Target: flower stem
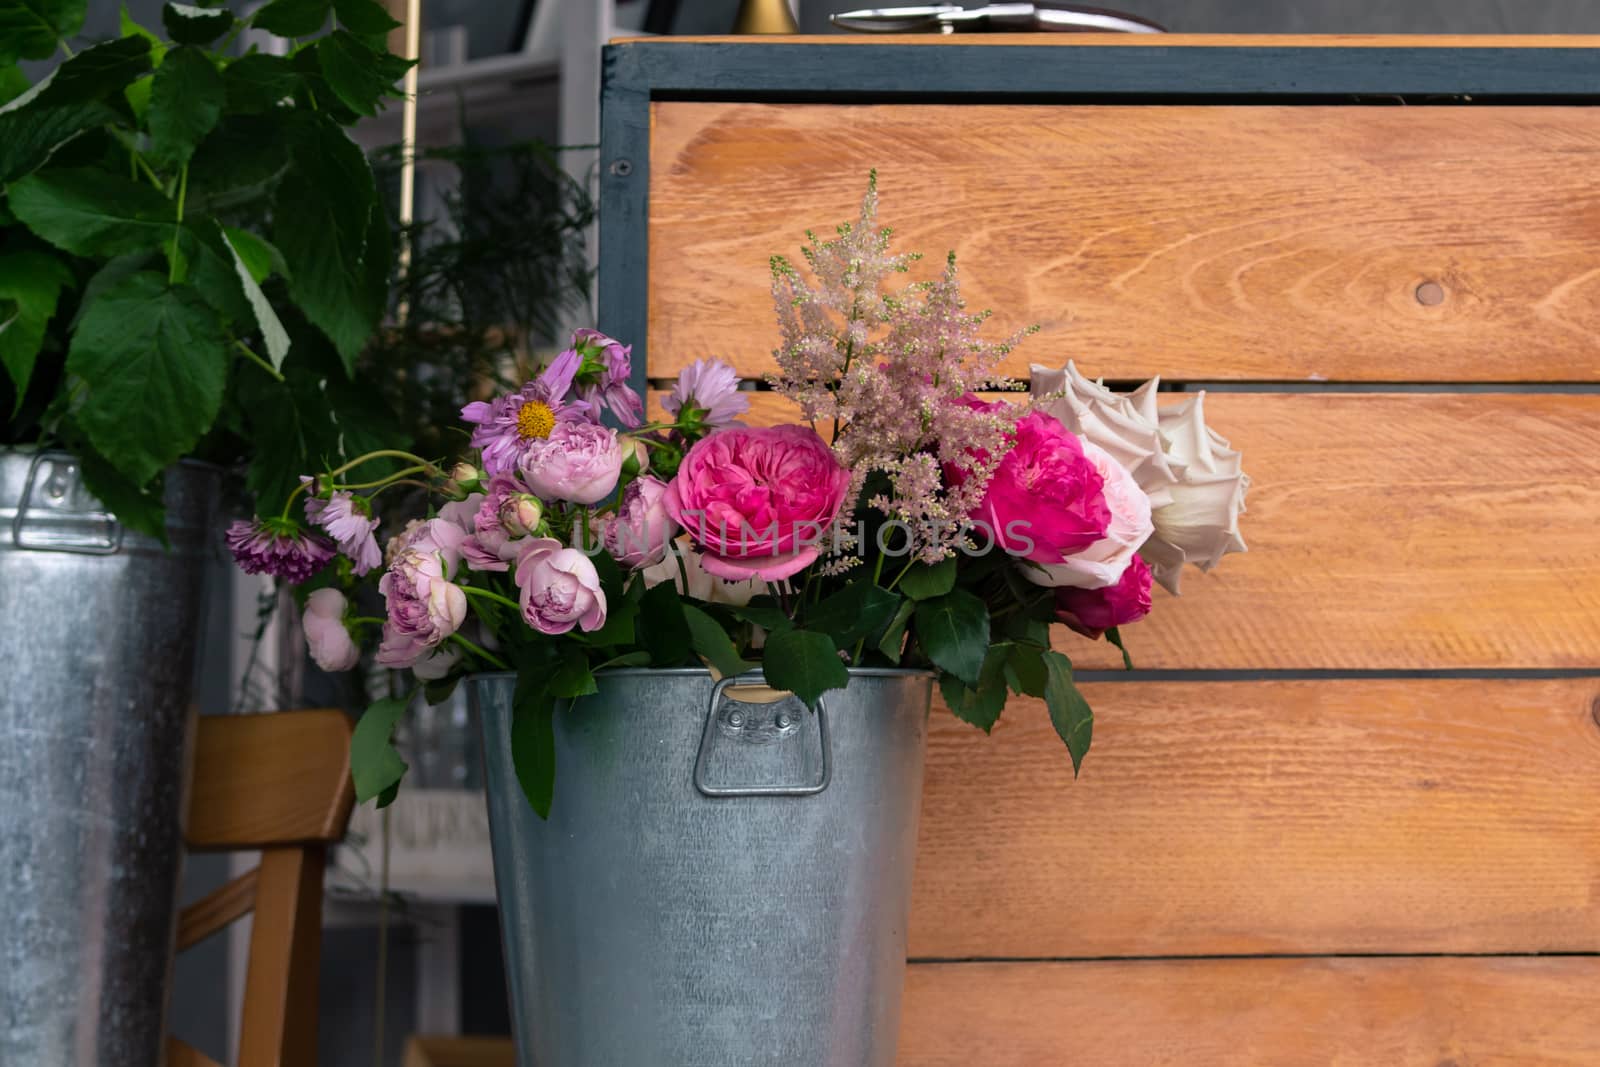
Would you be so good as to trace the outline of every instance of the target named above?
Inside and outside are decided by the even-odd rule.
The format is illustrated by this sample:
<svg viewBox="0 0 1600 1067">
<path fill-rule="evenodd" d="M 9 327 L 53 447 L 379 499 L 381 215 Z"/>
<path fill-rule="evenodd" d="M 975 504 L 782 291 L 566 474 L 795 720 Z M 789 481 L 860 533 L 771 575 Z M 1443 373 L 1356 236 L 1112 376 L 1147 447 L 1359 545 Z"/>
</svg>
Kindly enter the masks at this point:
<svg viewBox="0 0 1600 1067">
<path fill-rule="evenodd" d="M 347 617 L 344 621 L 347 623 L 358 624 L 374 624 L 381 625 L 385 624 L 387 620 L 382 618 L 362 616 Z"/>
<path fill-rule="evenodd" d="M 885 588 L 891 592 L 916 562 L 916 558 L 914 555 L 907 563 L 895 576 Z"/>
<path fill-rule="evenodd" d="M 410 460 L 419 465 L 425 470 L 436 476 L 439 472 L 437 468 L 424 458 L 408 452 L 400 450 L 384 449 L 367 453 L 348 462 L 341 466 L 327 472 L 327 476 L 331 478 L 362 464 L 378 458 L 397 458 Z"/>
<path fill-rule="evenodd" d="M 457 642 L 471 652 L 490 664 L 502 670 L 510 670 L 509 665 L 499 658 L 458 633 L 451 634 L 451 639 Z"/>
<path fill-rule="evenodd" d="M 424 472 L 430 468 L 425 465 L 418 465 L 405 468 L 387 477 L 363 483 L 331 483 L 326 487 L 338 490 L 352 490 L 386 486 L 407 475 Z"/>
<path fill-rule="evenodd" d="M 176 204 L 176 215 L 169 257 L 169 286 L 178 282 L 178 247 L 184 218 L 189 164 L 185 163 L 181 169 Z"/>
<path fill-rule="evenodd" d="M 461 590 L 470 596 L 477 596 L 512 608 L 520 612 L 521 606 L 517 602 L 491 590 L 462 585 Z"/>
<path fill-rule="evenodd" d="M 265 359 L 251 349 L 242 341 L 236 339 L 234 343 L 241 353 L 261 367 L 267 373 L 280 383 L 285 380 L 282 374 Z"/>
</svg>

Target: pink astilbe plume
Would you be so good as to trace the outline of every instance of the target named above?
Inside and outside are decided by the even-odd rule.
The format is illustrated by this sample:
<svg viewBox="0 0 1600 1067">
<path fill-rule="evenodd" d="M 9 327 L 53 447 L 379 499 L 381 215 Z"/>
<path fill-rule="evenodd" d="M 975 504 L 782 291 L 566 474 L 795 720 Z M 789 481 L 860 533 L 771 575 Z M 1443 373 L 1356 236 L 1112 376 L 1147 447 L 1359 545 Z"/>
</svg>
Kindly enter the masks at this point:
<svg viewBox="0 0 1600 1067">
<path fill-rule="evenodd" d="M 780 369 L 773 379 L 774 390 L 798 404 L 808 420 L 836 420 L 832 443 L 840 462 L 855 473 L 852 494 L 870 483 L 876 490 L 868 505 L 914 529 L 916 555 L 930 563 L 949 555 L 968 539 L 960 523 L 978 507 L 1020 412 L 1010 404 L 978 402 L 973 394 L 996 386 L 995 369 L 1024 333 L 994 343 L 978 336 L 987 314 L 969 314 L 961 297 L 953 254 L 940 278 L 883 292 L 890 275 L 905 272 L 914 256 L 889 254 L 890 230 L 876 226 L 877 193 L 874 176 L 863 199 L 858 221 L 840 226 L 835 240 L 812 243 L 803 251 L 814 278 L 810 283 L 782 258 L 773 259 L 774 293 L 783 345 L 774 352 Z M 963 473 L 958 480 L 943 476 L 952 467 Z M 843 569 L 852 561 L 840 560 L 831 570 Z"/>
</svg>

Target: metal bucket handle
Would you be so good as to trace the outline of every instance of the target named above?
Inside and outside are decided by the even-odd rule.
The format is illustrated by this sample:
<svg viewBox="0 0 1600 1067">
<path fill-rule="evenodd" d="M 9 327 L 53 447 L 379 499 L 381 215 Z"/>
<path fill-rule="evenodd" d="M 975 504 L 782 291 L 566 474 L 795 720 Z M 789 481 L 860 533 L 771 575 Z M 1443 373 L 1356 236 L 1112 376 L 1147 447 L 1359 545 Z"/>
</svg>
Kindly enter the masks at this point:
<svg viewBox="0 0 1600 1067">
<path fill-rule="evenodd" d="M 832 772 L 831 743 L 825 704 L 819 697 L 815 711 L 818 723 L 822 763 L 820 777 L 813 785 L 771 785 L 715 786 L 706 781 L 705 775 L 708 756 L 715 730 L 718 708 L 730 689 L 746 688 L 738 684 L 738 679 L 730 677 L 719 680 L 712 692 L 695 764 L 693 779 L 696 789 L 705 796 L 715 798 L 765 796 L 810 796 L 822 793 L 830 785 Z"/>
<path fill-rule="evenodd" d="M 52 457 L 50 453 L 40 452 L 35 455 L 30 464 L 11 530 L 14 548 L 24 550 L 61 552 L 89 555 L 115 555 L 121 551 L 125 529 L 109 511 L 67 512 L 74 518 L 85 518 L 105 525 L 105 535 L 92 540 L 50 539 L 29 542 L 24 537 L 33 492 L 41 464 Z"/>
</svg>

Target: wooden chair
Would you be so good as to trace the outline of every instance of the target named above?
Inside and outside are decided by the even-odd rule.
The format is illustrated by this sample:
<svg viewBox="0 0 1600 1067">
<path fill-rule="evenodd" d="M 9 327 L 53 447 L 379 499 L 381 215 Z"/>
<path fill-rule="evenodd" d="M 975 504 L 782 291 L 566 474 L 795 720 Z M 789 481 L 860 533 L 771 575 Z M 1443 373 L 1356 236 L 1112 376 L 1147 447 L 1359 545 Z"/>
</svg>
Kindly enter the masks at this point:
<svg viewBox="0 0 1600 1067">
<path fill-rule="evenodd" d="M 316 1063 L 318 990 L 323 878 L 326 848 L 342 838 L 355 800 L 349 769 L 350 719 L 335 709 L 200 718 L 186 838 L 190 851 L 261 850 L 260 865 L 182 910 L 176 944 L 180 951 L 202 941 L 249 912 L 254 911 L 237 1067 L 308 1067 Z M 168 1037 L 167 1067 L 219 1067 L 214 1061 L 179 1040 Z"/>
</svg>

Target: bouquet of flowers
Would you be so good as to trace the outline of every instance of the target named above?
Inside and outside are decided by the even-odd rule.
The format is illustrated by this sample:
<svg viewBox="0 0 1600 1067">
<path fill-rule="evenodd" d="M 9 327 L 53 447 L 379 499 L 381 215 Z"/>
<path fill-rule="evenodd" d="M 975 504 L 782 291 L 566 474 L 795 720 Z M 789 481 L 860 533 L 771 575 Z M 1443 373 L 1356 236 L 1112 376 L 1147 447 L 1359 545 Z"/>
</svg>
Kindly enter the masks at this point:
<svg viewBox="0 0 1600 1067">
<path fill-rule="evenodd" d="M 304 628 L 313 658 L 327 670 L 350 669 L 375 638 L 377 665 L 410 672 L 434 694 L 466 672 L 514 670 L 518 675 L 512 743 L 520 780 L 535 810 L 547 814 L 553 786 L 552 733 L 557 704 L 597 692 L 596 674 L 609 667 L 705 665 L 722 677 L 759 670 L 768 685 L 814 705 L 826 691 L 847 685 L 851 665 L 932 668 L 951 712 L 988 732 L 1014 692 L 1041 698 L 1077 769 L 1089 747 L 1094 716 L 1075 684 L 1069 654 L 1052 646 L 1052 623 L 1121 646 L 1120 628 L 1149 613 L 1153 581 L 1175 592 L 1185 563 L 1208 571 L 1228 552 L 1244 550 L 1237 524 L 1248 482 L 1227 442 L 1204 424 L 1201 394 L 1162 411 L 1155 381 L 1123 396 L 1066 369 L 1036 367 L 1027 403 L 992 397 L 999 363 L 1022 335 L 995 342 L 979 336 L 985 316 L 964 309 L 953 258 L 935 281 L 893 284 L 915 257 L 890 253 L 890 230 L 877 226 L 875 181 L 856 221 L 804 246 L 807 274 L 779 256 L 770 264 L 781 339 L 769 387 L 799 410 L 799 423 L 744 426 L 750 395 L 729 365 L 706 359 L 685 368 L 653 419 L 632 384 L 631 347 L 590 329 L 521 390 L 462 408 L 479 461 L 445 472 L 426 458 L 383 450 L 302 479 L 304 523 L 292 513 L 233 525 L 228 542 L 244 569 L 306 584 Z M 351 758 L 359 797 L 388 802 L 406 768 L 388 740 L 410 694 L 375 702 L 360 722 Z M 429 517 L 412 519 L 380 548 L 374 499 L 392 484 L 433 486 L 443 503 Z M 361 617 L 350 606 L 354 585 L 377 575 L 387 617 Z M 381 478 L 363 480 L 361 466 L 378 458 L 406 463 Z"/>
</svg>

